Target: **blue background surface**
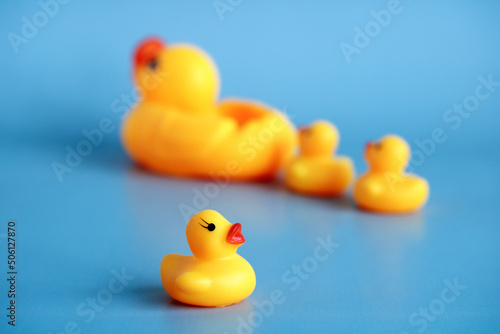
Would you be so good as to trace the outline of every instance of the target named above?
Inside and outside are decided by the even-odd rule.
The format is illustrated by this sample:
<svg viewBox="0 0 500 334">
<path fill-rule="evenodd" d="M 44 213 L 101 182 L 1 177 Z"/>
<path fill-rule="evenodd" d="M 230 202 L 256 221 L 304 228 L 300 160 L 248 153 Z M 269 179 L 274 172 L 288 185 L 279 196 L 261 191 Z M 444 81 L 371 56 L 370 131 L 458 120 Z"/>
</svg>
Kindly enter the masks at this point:
<svg viewBox="0 0 500 334">
<path fill-rule="evenodd" d="M 446 111 L 475 93 L 480 76 L 500 82 L 500 3 L 493 1 L 400 1 L 401 11 L 348 62 L 339 47 L 344 42 L 354 45 L 356 27 L 363 29 L 373 18 L 369 11 L 386 9 L 388 1 L 243 1 L 219 17 L 211 1 L 116 1 L 104 3 L 75 1 L 60 6 L 57 13 L 15 52 L 9 40 L 9 33 L 22 34 L 23 16 L 30 20 L 43 8 L 37 1 L 0 2 L 0 100 L 1 104 L 0 141 L 0 306 L 1 332 L 60 333 L 74 326 L 82 333 L 274 333 L 278 332 L 393 333 L 500 333 L 500 261 L 499 156 L 500 86 L 466 118 L 446 120 Z M 392 132 L 405 136 L 420 159 L 412 162 L 413 171 L 429 179 L 432 194 L 426 207 L 419 213 L 403 216 L 374 215 L 357 211 L 348 196 L 337 200 L 320 200 L 290 194 L 279 184 L 229 184 L 211 198 L 200 199 L 207 182 L 155 176 L 135 168 L 119 144 L 119 123 L 127 106 L 121 95 L 134 95 L 130 71 L 130 55 L 138 40 L 155 33 L 170 42 L 191 42 L 207 50 L 218 64 L 222 80 L 221 95 L 254 98 L 286 111 L 297 126 L 321 118 L 333 121 L 343 135 L 338 152 L 353 157 L 358 173 L 366 169 L 362 158 L 363 142 Z M 238 252 L 253 265 L 257 275 L 257 289 L 245 302 L 220 309 L 192 308 L 173 303 L 161 286 L 158 264 L 166 253 L 189 254 L 184 232 L 185 220 L 179 209 L 180 204 L 217 209 L 232 222 L 241 222 L 247 242 Z M 84 138 L 82 131 L 97 128 L 101 119 L 110 117 L 115 129 L 60 183 L 50 164 L 64 161 L 68 144 L 73 149 Z M 6 231 L 9 219 L 17 221 L 18 272 L 17 327 L 7 326 Z M 320 238 L 329 238 L 339 246 L 324 262 L 311 261 Z M 416 144 L 431 137 L 434 129 L 442 129 L 446 139 L 426 152 Z M 110 294 L 109 286 L 123 269 L 130 276 L 122 290 Z M 452 302 L 444 302 L 443 290 L 456 281 L 461 286 Z M 301 278 L 291 271 L 294 265 L 308 265 L 311 272 Z M 284 302 L 269 307 L 273 290 L 281 290 Z M 93 310 L 87 303 L 93 298 L 103 301 Z"/>
</svg>

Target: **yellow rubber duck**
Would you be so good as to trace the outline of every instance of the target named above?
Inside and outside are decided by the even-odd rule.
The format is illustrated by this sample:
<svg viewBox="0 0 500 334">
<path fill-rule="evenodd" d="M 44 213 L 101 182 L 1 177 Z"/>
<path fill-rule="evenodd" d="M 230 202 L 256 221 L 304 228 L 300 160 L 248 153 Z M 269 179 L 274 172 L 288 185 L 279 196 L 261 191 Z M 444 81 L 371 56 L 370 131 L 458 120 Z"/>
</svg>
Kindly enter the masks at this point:
<svg viewBox="0 0 500 334">
<path fill-rule="evenodd" d="M 192 45 L 182 44 L 166 46 L 160 39 L 150 38 L 139 45 L 135 53 L 134 64 L 134 75 L 141 100 L 124 121 L 122 132 L 122 141 L 126 151 L 139 165 L 154 172 L 187 177 L 209 178 L 221 173 L 231 180 L 263 180 L 272 179 L 291 157 L 296 141 L 295 129 L 284 114 L 268 106 L 255 102 L 236 99 L 228 99 L 218 103 L 219 85 L 219 74 L 216 66 L 210 57 L 203 51 Z"/>
<path fill-rule="evenodd" d="M 161 262 L 161 277 L 164 288 L 171 297 L 180 302 L 192 305 L 210 307 L 220 307 L 237 303 L 248 297 L 254 290 L 256 283 L 256 278 L 253 268 L 246 260 L 236 253 L 237 248 L 243 244 L 245 240 L 241 232 L 241 227 L 239 223 L 231 224 L 220 214 L 213 210 L 203 210 L 194 215 L 187 224 L 186 233 L 189 246 L 194 256 L 188 256 L 173 254 L 166 255 Z"/>
<path fill-rule="evenodd" d="M 426 180 L 415 175 L 411 174 L 406 174 L 404 171 L 409 161 L 411 154 L 410 148 L 407 142 L 401 137 L 394 135 L 387 135 L 375 143 L 371 142 L 367 143 L 365 151 L 365 158 L 369 166 L 369 170 L 357 180 L 354 189 L 354 200 L 361 209 L 384 213 L 405 213 L 417 210 L 423 206 L 427 200 L 429 192 L 429 186 Z"/>
<path fill-rule="evenodd" d="M 328 121 L 318 121 L 306 128 L 302 128 L 299 132 L 299 140 L 301 151 L 300 155 L 290 163 L 285 172 L 285 184 L 291 190 L 302 194 L 327 197 L 338 196 L 344 193 L 349 186 L 354 175 L 354 169 L 353 164 L 350 158 L 341 156 L 332 156 L 332 152 L 335 153 L 339 142 L 339 133 L 336 127 Z"/>
</svg>

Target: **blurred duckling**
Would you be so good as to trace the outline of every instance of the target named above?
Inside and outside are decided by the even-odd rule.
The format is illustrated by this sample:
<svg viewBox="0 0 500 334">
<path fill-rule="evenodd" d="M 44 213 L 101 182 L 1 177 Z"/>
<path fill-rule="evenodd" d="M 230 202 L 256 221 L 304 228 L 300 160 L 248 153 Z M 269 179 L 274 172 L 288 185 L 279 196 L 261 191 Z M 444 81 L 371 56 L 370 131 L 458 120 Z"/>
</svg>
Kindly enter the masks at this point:
<svg viewBox="0 0 500 334">
<path fill-rule="evenodd" d="M 341 196 L 349 186 L 354 175 L 354 169 L 353 164 L 350 158 L 341 156 L 335 156 L 334 154 L 338 146 L 340 137 L 337 129 L 332 123 L 323 120 L 317 121 L 308 127 L 300 129 L 299 134 L 300 154 L 292 160 L 285 171 L 285 183 L 288 188 L 295 192 L 307 195 L 325 197 Z"/>
<path fill-rule="evenodd" d="M 364 175 L 360 176 L 355 185 L 353 195 L 358 207 L 364 210 L 385 213 L 405 213 L 415 211 L 421 208 L 427 200 L 429 193 L 429 186 L 426 180 L 413 174 L 406 174 L 404 171 L 410 159 L 411 151 L 407 142 L 401 137 L 394 135 L 388 135 L 376 142 L 368 142 L 365 149 L 365 159 L 368 164 L 368 170 Z"/>
</svg>

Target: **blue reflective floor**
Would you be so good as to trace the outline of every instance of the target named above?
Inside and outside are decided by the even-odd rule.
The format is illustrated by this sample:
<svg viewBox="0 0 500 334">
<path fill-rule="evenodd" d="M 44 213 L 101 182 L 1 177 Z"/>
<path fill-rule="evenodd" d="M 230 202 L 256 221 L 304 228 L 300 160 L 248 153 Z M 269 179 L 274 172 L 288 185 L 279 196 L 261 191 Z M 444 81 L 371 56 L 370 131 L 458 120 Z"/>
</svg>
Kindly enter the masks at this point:
<svg viewBox="0 0 500 334">
<path fill-rule="evenodd" d="M 119 152 L 103 147 L 92 154 L 59 184 L 47 161 L 64 157 L 61 151 L 35 144 L 19 143 L 2 148 L 1 155 L 10 157 L 8 163 L 2 163 L 3 199 L 1 205 L 4 229 L 9 218 L 17 222 L 18 271 L 17 332 L 70 332 L 80 329 L 83 333 L 136 332 L 168 333 L 264 333 L 312 331 L 394 333 L 420 333 L 498 332 L 500 328 L 498 295 L 500 288 L 498 257 L 500 226 L 497 193 L 500 161 L 471 153 L 466 158 L 435 154 L 420 170 L 431 183 L 431 195 L 428 205 L 419 213 L 401 216 L 374 215 L 357 211 L 348 196 L 337 200 L 314 199 L 287 193 L 279 182 L 271 184 L 231 184 L 214 191 L 206 182 L 159 177 L 137 169 Z M 197 209 L 211 208 L 218 210 L 232 222 L 241 222 L 246 242 L 239 251 L 254 267 L 257 277 L 257 288 L 248 299 L 237 305 L 215 309 L 188 307 L 172 301 L 161 286 L 158 266 L 166 253 L 189 254 L 180 204 Z M 2 291 L 2 309 L 7 301 Z M 7 287 L 4 280 L 0 288 L 5 291 Z M 4 238 L 1 252 L 5 254 Z"/>
</svg>

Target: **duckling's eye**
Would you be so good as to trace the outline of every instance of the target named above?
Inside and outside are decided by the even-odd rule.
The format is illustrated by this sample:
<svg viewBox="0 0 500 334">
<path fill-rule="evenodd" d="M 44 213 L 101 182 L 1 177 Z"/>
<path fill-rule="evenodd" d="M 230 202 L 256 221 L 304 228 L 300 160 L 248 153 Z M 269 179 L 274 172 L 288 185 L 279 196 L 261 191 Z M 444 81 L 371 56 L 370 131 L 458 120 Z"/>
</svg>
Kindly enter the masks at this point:
<svg viewBox="0 0 500 334">
<path fill-rule="evenodd" d="M 382 148 L 382 144 L 379 142 L 378 142 L 374 144 L 374 148 L 377 150 L 380 150 Z"/>
<path fill-rule="evenodd" d="M 202 226 L 202 227 L 208 229 L 210 231 L 214 231 L 216 227 L 215 224 L 211 223 L 209 223 L 205 220 L 203 218 L 199 218 L 206 224 L 208 225 L 199 224 Z"/>
<path fill-rule="evenodd" d="M 147 64 L 148 68 L 152 70 L 156 70 L 158 66 L 158 62 L 157 59 L 153 59 Z"/>
</svg>

